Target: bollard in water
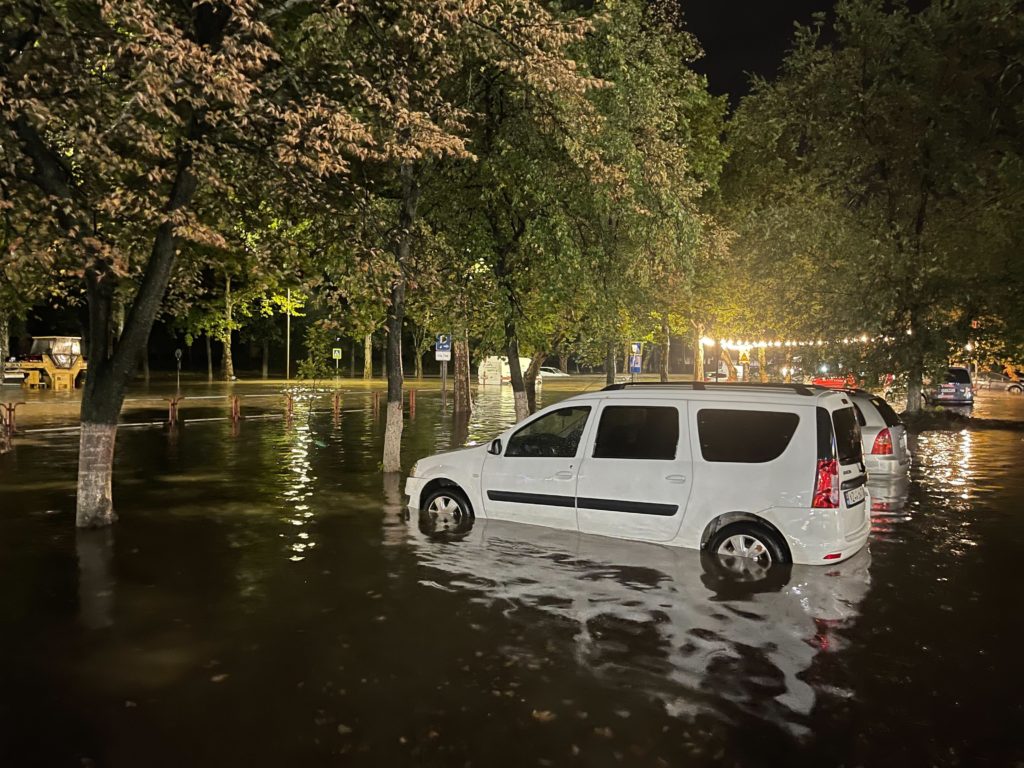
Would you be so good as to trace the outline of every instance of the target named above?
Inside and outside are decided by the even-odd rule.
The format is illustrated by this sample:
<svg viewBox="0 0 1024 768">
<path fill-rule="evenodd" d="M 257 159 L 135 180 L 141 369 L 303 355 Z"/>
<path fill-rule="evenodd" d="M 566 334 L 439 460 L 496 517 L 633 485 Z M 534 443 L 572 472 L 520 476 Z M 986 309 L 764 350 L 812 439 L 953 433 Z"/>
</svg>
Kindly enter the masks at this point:
<svg viewBox="0 0 1024 768">
<path fill-rule="evenodd" d="M 380 392 L 376 390 L 373 393 L 373 410 L 375 417 L 379 410 Z"/>
<path fill-rule="evenodd" d="M 183 396 L 177 396 L 173 398 L 165 398 L 169 405 L 167 425 L 172 428 L 177 425 L 178 419 L 178 406 L 180 402 L 186 398 Z"/>
<path fill-rule="evenodd" d="M 241 417 L 240 414 L 240 401 L 238 395 L 232 395 L 230 399 L 231 401 L 231 419 L 234 424 L 237 424 Z"/>
<path fill-rule="evenodd" d="M 294 396 L 290 393 L 286 393 L 285 398 L 285 415 L 286 419 L 290 422 L 292 420 L 294 408 Z"/>
<path fill-rule="evenodd" d="M 336 391 L 333 395 L 332 402 L 332 407 L 333 417 L 336 422 L 340 416 L 341 406 L 341 400 L 342 398 L 341 393 Z"/>
</svg>

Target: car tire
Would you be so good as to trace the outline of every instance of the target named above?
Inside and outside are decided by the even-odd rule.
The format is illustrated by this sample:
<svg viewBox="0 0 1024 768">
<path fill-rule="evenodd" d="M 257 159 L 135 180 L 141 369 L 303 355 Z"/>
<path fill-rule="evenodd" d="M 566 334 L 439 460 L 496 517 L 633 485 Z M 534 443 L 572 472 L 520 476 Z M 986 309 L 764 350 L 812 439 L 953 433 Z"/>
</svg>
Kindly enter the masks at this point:
<svg viewBox="0 0 1024 768">
<path fill-rule="evenodd" d="M 1020 385 L 1013 385 L 1008 387 L 1007 391 L 1012 394 L 1020 394 L 1024 392 L 1024 388 Z"/>
<path fill-rule="evenodd" d="M 788 551 L 776 533 L 765 525 L 749 521 L 739 521 L 724 526 L 713 534 L 707 543 L 707 551 L 725 559 L 739 558 L 752 560 L 763 565 L 787 564 L 789 560 Z"/>
<path fill-rule="evenodd" d="M 434 532 L 459 532 L 469 528 L 472 524 L 473 515 L 472 508 L 466 496 L 457 486 L 445 486 L 434 491 L 425 498 L 421 507 L 421 520 Z"/>
</svg>

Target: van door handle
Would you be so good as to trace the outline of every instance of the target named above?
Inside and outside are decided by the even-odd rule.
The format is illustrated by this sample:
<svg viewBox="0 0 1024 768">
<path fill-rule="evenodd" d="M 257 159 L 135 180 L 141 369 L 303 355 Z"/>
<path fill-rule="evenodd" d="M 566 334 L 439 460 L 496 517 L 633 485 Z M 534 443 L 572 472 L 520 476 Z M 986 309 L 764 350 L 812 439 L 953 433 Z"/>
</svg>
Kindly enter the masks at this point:
<svg viewBox="0 0 1024 768">
<path fill-rule="evenodd" d="M 666 480 L 673 483 L 681 484 L 686 482 L 688 478 L 684 475 L 678 474 L 673 474 L 665 477 Z"/>
<path fill-rule="evenodd" d="M 560 479 L 571 479 L 574 477 L 574 473 L 570 471 L 559 471 L 555 473 L 555 478 Z"/>
</svg>

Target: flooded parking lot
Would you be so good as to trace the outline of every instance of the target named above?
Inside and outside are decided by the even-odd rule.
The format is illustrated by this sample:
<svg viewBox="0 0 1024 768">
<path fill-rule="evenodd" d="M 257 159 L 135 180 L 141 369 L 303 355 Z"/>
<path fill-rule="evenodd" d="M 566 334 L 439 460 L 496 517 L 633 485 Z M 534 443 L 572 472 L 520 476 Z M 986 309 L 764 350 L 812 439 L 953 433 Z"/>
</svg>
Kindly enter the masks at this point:
<svg viewBox="0 0 1024 768">
<path fill-rule="evenodd" d="M 121 520 L 111 531 L 74 531 L 75 434 L 31 433 L 0 464 L 0 766 L 613 765 L 1015 765 L 1024 760 L 1019 553 L 1023 551 L 1024 433 L 1006 430 L 924 432 L 911 440 L 914 462 L 910 482 L 873 487 L 873 534 L 867 550 L 835 567 L 793 567 L 755 585 L 729 578 L 695 552 L 481 520 L 460 535 L 440 535 L 403 514 L 402 481 L 378 473 L 384 419 L 374 417 L 368 390 L 346 393 L 344 412 L 336 421 L 323 401 L 299 400 L 294 419 L 188 422 L 181 430 L 125 429 L 118 437 L 115 501 Z M 423 389 L 403 439 L 405 464 L 437 450 L 494 435 L 514 418 L 510 393 L 481 393 L 472 420 L 455 425 L 434 392 Z M 986 418 L 1024 418 L 1020 399 L 990 394 L 975 407 Z M 45 402 L 37 418 L 26 407 L 23 426 L 54 427 L 68 422 Z M 545 405 L 581 387 L 571 382 L 543 393 Z"/>
</svg>

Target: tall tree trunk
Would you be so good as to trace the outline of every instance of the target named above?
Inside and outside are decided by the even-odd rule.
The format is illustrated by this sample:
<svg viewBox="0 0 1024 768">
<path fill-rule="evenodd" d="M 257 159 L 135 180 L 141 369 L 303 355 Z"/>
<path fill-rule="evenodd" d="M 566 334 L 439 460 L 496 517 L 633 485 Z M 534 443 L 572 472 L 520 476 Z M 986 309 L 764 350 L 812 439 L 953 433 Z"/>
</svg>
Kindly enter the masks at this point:
<svg viewBox="0 0 1024 768">
<path fill-rule="evenodd" d="M 540 367 L 546 358 L 548 354 L 538 352 L 533 355 L 524 377 L 524 381 L 527 397 L 528 410 L 531 414 L 537 412 L 537 393 L 536 386 Z"/>
<path fill-rule="evenodd" d="M 472 409 L 470 386 L 470 366 L 468 341 L 465 335 L 453 341 L 454 376 L 453 381 L 453 412 L 459 417 L 468 415 Z"/>
<path fill-rule="evenodd" d="M 402 196 L 398 232 L 394 243 L 396 260 L 398 268 L 392 287 L 390 305 L 388 309 L 387 368 L 388 383 L 387 398 L 387 411 L 382 468 L 383 472 L 398 472 L 401 468 L 401 439 L 403 428 L 403 393 L 404 377 L 402 367 L 402 334 L 405 310 L 406 270 L 409 266 L 410 252 L 417 209 L 419 190 L 412 162 L 407 160 L 401 164 L 400 175 Z"/>
<path fill-rule="evenodd" d="M 694 350 L 694 381 L 703 381 L 705 377 L 704 358 L 704 349 L 702 340 L 705 327 L 701 324 L 694 324 L 696 339 Z"/>
<path fill-rule="evenodd" d="M 670 335 L 669 316 L 667 312 L 661 314 L 661 327 L 662 339 L 661 354 L 659 363 L 660 382 L 669 382 L 669 370 L 671 339 Z"/>
<path fill-rule="evenodd" d="M 262 351 L 261 374 L 262 378 L 267 379 L 269 375 L 269 340 L 265 338 L 262 342 Z"/>
<path fill-rule="evenodd" d="M 727 381 L 737 381 L 737 374 L 735 366 L 727 349 L 721 349 L 721 361 L 725 363 L 727 371 Z"/>
<path fill-rule="evenodd" d="M 7 361 L 10 356 L 10 349 L 9 345 L 10 333 L 10 329 L 9 318 L 7 314 L 0 311 L 0 370 L 2 370 L 3 366 Z"/>
<path fill-rule="evenodd" d="M 172 222 L 166 221 L 158 227 L 151 252 L 125 324 L 125 328 L 116 350 L 111 351 L 107 343 L 116 276 L 108 264 L 98 258 L 86 269 L 85 278 L 89 312 L 89 368 L 81 403 L 81 424 L 76 507 L 76 526 L 81 527 L 98 527 L 110 524 L 116 519 L 112 498 L 112 473 L 117 424 L 128 381 L 137 366 L 138 358 L 149 336 L 170 278 L 178 245 Z M 195 192 L 196 180 L 191 172 L 192 152 L 186 149 L 179 154 L 176 176 L 167 207 L 169 213 L 189 204 Z"/>
<path fill-rule="evenodd" d="M 510 319 L 506 321 L 506 350 L 510 372 L 510 382 L 512 387 L 514 400 L 516 421 L 520 421 L 526 418 L 530 413 L 524 378 L 519 359 L 519 348 L 516 325 L 514 320 Z"/>
<path fill-rule="evenodd" d="M 372 379 L 373 373 L 373 356 L 372 333 L 364 335 L 364 349 L 363 372 L 363 379 L 366 380 Z"/>
<path fill-rule="evenodd" d="M 231 295 L 231 278 L 227 275 L 225 285 L 225 303 L 224 307 L 225 311 L 225 321 L 223 334 L 221 339 L 224 350 L 222 360 L 222 378 L 227 381 L 235 379 L 233 364 L 232 345 L 233 303 Z"/>
<path fill-rule="evenodd" d="M 617 345 L 613 342 L 609 342 L 606 349 L 605 367 L 606 377 L 606 384 L 611 385 L 615 383 L 616 375 L 616 349 Z"/>
<path fill-rule="evenodd" d="M 213 382 L 213 368 L 211 335 L 205 332 L 204 336 L 208 376 L 208 381 Z"/>
<path fill-rule="evenodd" d="M 558 355 L 559 359 L 559 370 L 564 373 L 568 373 L 568 356 L 561 348 Z"/>
<path fill-rule="evenodd" d="M 785 366 L 784 383 L 792 383 L 793 364 L 792 363 L 792 352 L 787 349 L 785 360 Z"/>
<path fill-rule="evenodd" d="M 415 378 L 418 380 L 422 380 L 423 376 L 423 355 L 419 348 L 416 348 L 415 361 L 414 359 L 415 369 Z"/>
<path fill-rule="evenodd" d="M 908 383 L 906 412 L 913 413 L 922 410 L 924 404 L 923 391 L 923 380 L 924 366 L 923 357 L 917 348 L 911 350 L 912 357 L 908 372 Z"/>
<path fill-rule="evenodd" d="M 350 374 L 349 378 L 354 379 L 355 377 L 355 365 L 356 343 L 354 339 L 350 339 Z"/>
<path fill-rule="evenodd" d="M 149 384 L 150 380 L 149 349 L 148 344 L 148 337 L 143 349 L 140 358 L 143 379 L 146 384 Z"/>
<path fill-rule="evenodd" d="M 769 380 L 767 368 L 766 353 L 766 348 L 762 347 L 758 347 L 758 351 L 757 353 L 759 365 L 759 381 L 766 384 Z"/>
</svg>

